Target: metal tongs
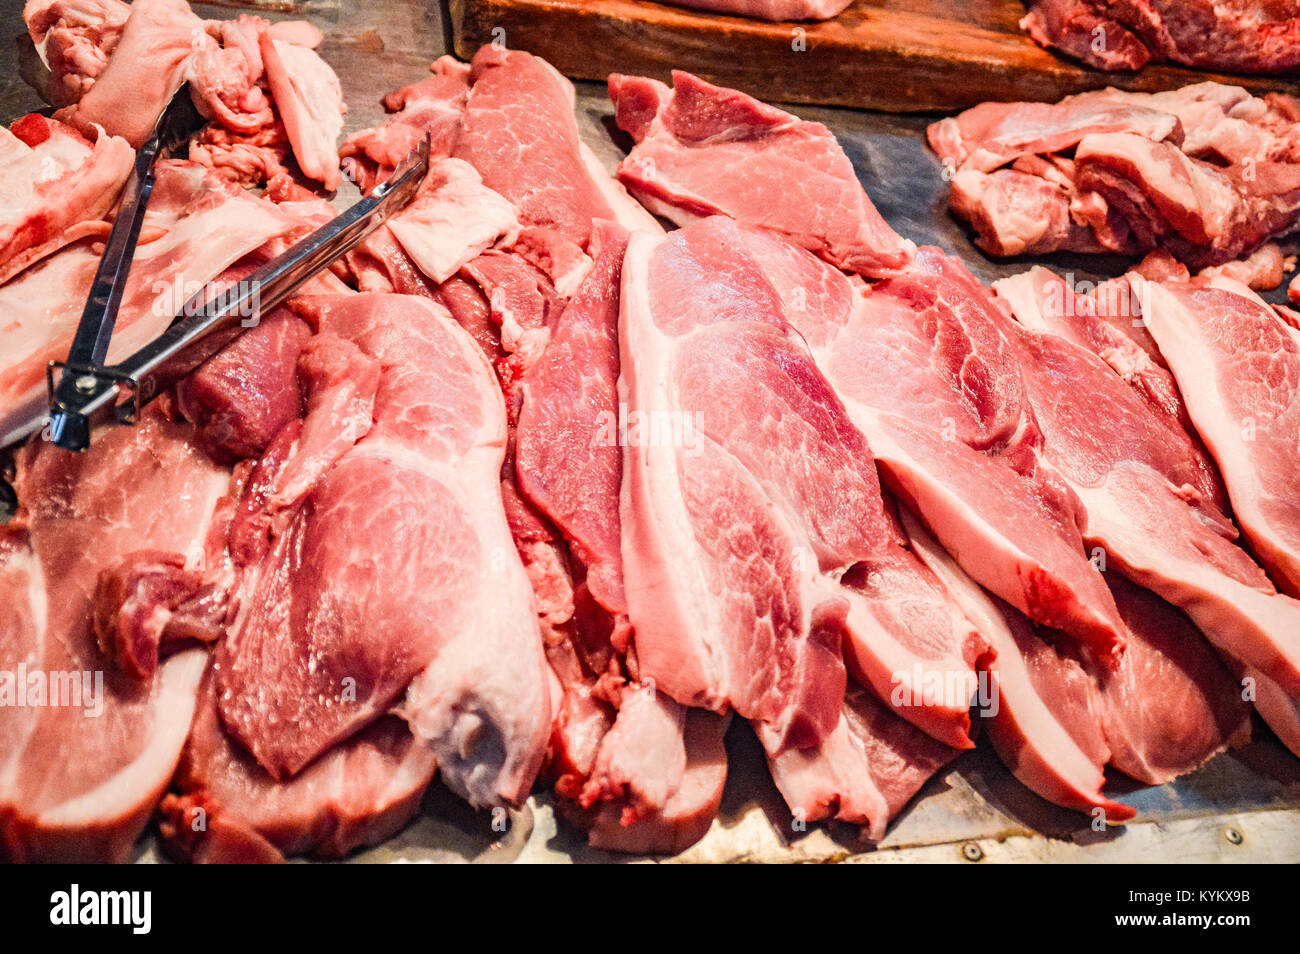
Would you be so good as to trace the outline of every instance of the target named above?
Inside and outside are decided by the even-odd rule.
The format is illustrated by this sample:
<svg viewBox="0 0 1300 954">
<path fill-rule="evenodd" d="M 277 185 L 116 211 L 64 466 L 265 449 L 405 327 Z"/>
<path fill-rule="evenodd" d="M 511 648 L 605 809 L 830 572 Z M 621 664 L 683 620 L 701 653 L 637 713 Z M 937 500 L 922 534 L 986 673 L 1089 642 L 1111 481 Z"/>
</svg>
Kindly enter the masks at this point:
<svg viewBox="0 0 1300 954">
<path fill-rule="evenodd" d="M 238 283 L 238 291 L 213 303 L 208 296 L 218 289 L 211 282 L 189 299 L 161 336 L 118 364 L 104 364 L 153 182 L 153 162 L 185 126 L 184 106 L 194 109 L 184 86 L 138 153 L 134 172 L 125 185 L 120 207 L 66 361 L 50 363 L 47 369 L 50 418 L 48 437 L 56 446 L 73 451 L 87 450 L 93 425 L 114 416 L 119 423 L 134 424 L 139 410 L 169 385 L 190 373 L 300 286 L 353 247 L 414 197 L 429 168 L 429 136 L 398 166 L 390 178 L 344 212 Z"/>
</svg>

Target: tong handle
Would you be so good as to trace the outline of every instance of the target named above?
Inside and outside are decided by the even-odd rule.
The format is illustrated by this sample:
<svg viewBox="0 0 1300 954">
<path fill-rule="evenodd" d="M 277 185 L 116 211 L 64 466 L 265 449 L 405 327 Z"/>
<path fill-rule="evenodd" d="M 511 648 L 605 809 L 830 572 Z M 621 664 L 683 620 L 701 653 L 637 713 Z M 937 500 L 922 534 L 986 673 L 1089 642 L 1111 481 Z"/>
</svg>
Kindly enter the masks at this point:
<svg viewBox="0 0 1300 954">
<path fill-rule="evenodd" d="M 389 179 L 370 194 L 235 285 L 238 291 L 213 306 L 216 297 L 211 283 L 192 296 L 163 334 L 117 365 L 103 366 L 101 360 L 83 360 L 80 352 L 70 353 L 67 363 L 52 362 L 46 374 L 53 400 L 50 439 L 62 448 L 79 451 L 88 448 L 91 420 L 113 407 L 119 423 L 133 423 L 140 409 L 173 382 L 190 373 L 245 329 L 257 325 L 262 314 L 289 297 L 296 288 L 351 249 L 415 196 L 428 171 L 430 142 L 427 134 L 417 149 L 400 164 Z M 56 389 L 53 378 L 55 368 L 63 369 Z M 117 397 L 123 389 L 130 394 L 118 404 Z"/>
<path fill-rule="evenodd" d="M 131 173 L 123 186 L 116 216 L 65 362 L 52 362 L 47 369 L 47 387 L 50 395 L 51 439 L 59 446 L 76 450 L 85 448 L 91 423 L 77 407 L 96 391 L 94 376 L 104 365 L 154 183 L 154 164 L 163 149 L 183 137 L 196 116 L 187 85 L 181 86 L 136 154 Z M 52 371 L 62 370 L 56 386 Z"/>
</svg>

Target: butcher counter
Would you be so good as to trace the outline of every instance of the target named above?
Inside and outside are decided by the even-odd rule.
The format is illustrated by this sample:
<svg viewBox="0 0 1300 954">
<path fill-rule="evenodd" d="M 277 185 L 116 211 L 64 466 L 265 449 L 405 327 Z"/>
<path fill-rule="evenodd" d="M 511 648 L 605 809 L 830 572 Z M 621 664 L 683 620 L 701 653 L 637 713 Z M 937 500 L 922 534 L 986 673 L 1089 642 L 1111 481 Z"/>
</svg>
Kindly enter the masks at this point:
<svg viewBox="0 0 1300 954">
<path fill-rule="evenodd" d="M 734 721 L 728 735 L 729 773 L 721 810 L 705 838 L 674 860 L 694 862 L 764 861 L 927 862 L 981 863 L 1031 861 L 1094 862 L 1300 862 L 1300 765 L 1256 718 L 1255 742 L 1217 757 L 1195 773 L 1156 789 L 1112 778 L 1115 799 L 1137 809 L 1132 823 L 1094 830 L 1090 817 L 1049 804 L 1018 783 L 994 754 L 986 738 L 930 780 L 875 846 L 861 842 L 855 829 L 794 821 L 769 777 L 760 745 L 744 721 Z M 942 167 L 925 148 L 924 129 L 933 118 L 794 105 L 797 115 L 822 122 L 833 130 L 886 221 L 919 244 L 937 245 L 958 256 L 985 282 L 1025 270 L 1025 260 L 993 262 L 974 247 L 966 231 L 949 215 Z M 326 32 L 321 53 L 339 75 L 348 107 L 345 135 L 383 120 L 382 95 L 427 75 L 428 63 L 451 48 L 447 10 L 411 0 L 304 3 L 298 11 Z M 582 833 L 557 819 L 550 794 L 541 787 L 506 826 L 489 813 L 477 813 L 435 782 L 416 821 L 393 840 L 349 859 L 360 862 L 541 862 L 622 860 L 589 848 Z M 612 172 L 629 144 L 612 122 L 612 110 L 601 83 L 577 83 L 577 116 L 583 137 Z M 21 2 L 3 0 L 3 19 L 12 37 L 5 45 L 0 109 L 6 122 L 45 105 L 19 77 Z M 1123 260 L 1056 255 L 1042 261 L 1083 281 L 1120 273 Z M 145 836 L 136 853 L 141 863 L 162 860 L 152 836 Z M 235 16 L 240 8 L 195 3 L 203 17 Z M 334 203 L 342 208 L 357 197 L 354 184 L 345 181 Z"/>
</svg>

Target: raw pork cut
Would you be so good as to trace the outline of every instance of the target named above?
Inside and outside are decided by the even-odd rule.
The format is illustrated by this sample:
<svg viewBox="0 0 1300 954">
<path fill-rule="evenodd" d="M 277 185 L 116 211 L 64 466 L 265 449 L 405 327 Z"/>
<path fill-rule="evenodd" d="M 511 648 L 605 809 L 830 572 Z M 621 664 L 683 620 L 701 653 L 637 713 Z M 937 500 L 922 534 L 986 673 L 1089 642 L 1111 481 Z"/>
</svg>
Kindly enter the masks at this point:
<svg viewBox="0 0 1300 954">
<path fill-rule="evenodd" d="M 809 122 L 736 91 L 714 86 L 688 73 L 673 71 L 673 89 L 653 79 L 613 74 L 608 81 L 618 125 L 638 142 L 619 167 L 619 179 L 648 209 L 681 225 L 712 214 L 726 214 L 743 223 L 770 229 L 846 270 L 874 276 L 905 265 L 915 247 L 885 223 L 858 181 L 850 162 L 826 126 Z"/>
<path fill-rule="evenodd" d="M 1238 522 L 1259 559 L 1283 591 L 1300 597 L 1300 334 L 1262 302 L 1222 289 L 1174 282 L 1141 284 L 1145 297 L 1144 319 L 1175 376 L 1184 384 L 1190 417 L 1220 466 Z"/>
<path fill-rule="evenodd" d="M 1218 265 L 1249 253 L 1271 238 L 1291 233 L 1300 219 L 1300 150 L 1296 133 L 1300 104 L 1282 93 L 1256 98 L 1241 88 L 1208 82 L 1152 94 L 1105 89 L 1067 97 L 1058 103 L 986 103 L 931 125 L 927 138 L 952 179 L 951 210 L 976 228 L 976 244 L 992 255 L 1034 254 L 1060 250 L 1133 254 L 1164 247 L 1194 266 Z"/>
<path fill-rule="evenodd" d="M 916 510 L 972 577 L 1038 622 L 1062 628 L 1088 643 L 1103 658 L 1115 656 L 1123 645 L 1123 627 L 1104 582 L 1085 557 L 1077 520 L 1077 504 L 1055 476 L 1036 465 L 1036 445 L 1042 440 L 1028 402 L 1015 349 L 999 326 L 1001 315 L 975 280 L 958 264 L 935 249 L 921 249 L 909 267 L 867 291 L 808 256 L 788 260 L 806 276 L 790 288 L 821 289 L 820 307 L 801 306 L 793 296 L 786 312 L 868 440 L 887 480 L 909 508 Z"/>
<path fill-rule="evenodd" d="M 307 177 L 320 181 L 325 190 L 334 191 L 341 180 L 336 142 L 342 130 L 345 108 L 338 79 L 325 61 L 311 48 L 278 38 L 269 29 L 260 36 L 260 48 L 268 83 L 300 169 Z"/>
<path fill-rule="evenodd" d="M 719 709 L 729 706 L 757 723 L 769 754 L 814 747 L 840 723 L 841 640 L 871 663 L 856 665 L 888 687 L 900 661 L 969 669 L 979 645 L 958 627 L 940 627 L 940 646 L 929 646 L 902 627 L 879 626 L 875 613 L 888 614 L 886 594 L 870 594 L 878 574 L 911 583 L 905 551 L 890 557 L 893 540 L 867 446 L 784 317 L 785 303 L 765 275 L 765 257 L 746 253 L 742 231 L 729 219 L 714 216 L 661 239 L 634 236 L 624 266 L 620 340 L 629 425 L 623 475 L 623 552 L 628 600 L 641 672 L 679 702 Z M 966 745 L 968 694 L 950 702 L 949 719 L 964 724 L 953 741 Z M 797 448 L 802 465 L 784 456 Z"/>
<path fill-rule="evenodd" d="M 644 420 L 640 433 L 628 436 L 624 462 L 622 520 L 625 585 L 642 675 L 679 702 L 722 711 L 729 708 L 765 725 L 764 741 L 770 752 L 814 746 L 831 733 L 839 718 L 845 678 L 839 643 L 846 607 L 827 574 L 871 553 L 884 532 L 870 452 L 780 314 L 780 304 L 755 262 L 734 254 L 737 235 L 725 219 L 715 219 L 664 237 L 633 235 L 624 264 L 619 337 L 628 411 Z"/>
<path fill-rule="evenodd" d="M 232 742 L 220 722 L 214 696 L 214 680 L 209 677 L 199 699 L 199 706 L 173 786 L 179 791 L 164 798 L 160 807 L 162 836 L 170 851 L 181 859 L 201 863 L 239 863 L 283 860 L 284 856 L 311 854 L 338 858 L 359 847 L 376 844 L 395 834 L 412 818 L 437 767 L 432 750 L 418 743 L 400 718 L 388 714 L 328 752 L 292 779 L 278 783 L 246 752 Z"/>
<path fill-rule="evenodd" d="M 1020 24 L 1040 46 L 1058 49 L 1096 68 L 1106 70 L 1138 70 L 1150 61 L 1169 60 L 1186 65 L 1232 72 L 1284 72 L 1300 66 L 1300 4 L 1290 0 L 1070 0 L 1031 0 L 1029 13 Z"/>
<path fill-rule="evenodd" d="M 469 88 L 469 67 L 445 55 L 431 65 L 433 76 L 394 92 L 384 98 L 384 106 L 394 114 L 381 125 L 352 134 L 340 149 L 344 169 L 364 194 L 389 177 L 398 164 L 411 153 L 425 136 L 430 137 L 430 158 L 450 156 L 459 136 Z"/>
<path fill-rule="evenodd" d="M 1257 667 L 1289 692 L 1300 692 L 1300 602 L 1277 593 L 1259 566 L 1233 542 L 1237 530 L 1199 489 L 1195 448 L 1180 426 L 1153 411 L 1149 403 L 1097 356 L 1051 333 L 1023 331 L 1014 335 L 1026 386 L 1044 436 L 1042 454 L 1069 484 L 1083 504 L 1083 533 L 1131 578 L 1185 611 L 1216 647 L 1245 664 Z M 1097 405 L 1105 407 L 1106 414 L 1094 413 Z"/>
<path fill-rule="evenodd" d="M 686 709 L 650 685 L 637 683 L 624 595 L 619 520 L 622 450 L 617 439 L 619 350 L 617 337 L 621 264 L 627 244 L 627 231 L 612 221 L 596 220 L 586 247 L 596 257 L 572 298 L 562 304 L 557 290 L 516 249 L 482 255 L 465 269 L 466 287 L 444 284 L 438 291 L 494 359 L 514 418 L 512 460 L 502 484 L 515 542 L 533 584 L 548 660 L 555 679 L 552 705 L 554 716 L 546 773 L 553 779 L 560 812 L 585 831 L 592 846 L 618 851 L 661 852 L 684 850 L 706 832 L 720 803 L 727 770 L 722 738 L 727 719 Z M 573 269 L 549 263 L 551 273 L 571 274 Z"/>
<path fill-rule="evenodd" d="M 887 493 L 882 501 L 886 536 L 874 554 L 861 560 L 842 577 L 842 594 L 850 601 L 843 651 L 851 674 L 862 685 L 871 687 L 895 712 L 949 746 L 960 749 L 971 747 L 969 705 L 974 690 L 979 659 L 989 647 L 943 594 L 932 574 L 913 554 L 897 521 L 894 501 Z M 761 265 L 764 275 L 781 300 L 787 322 L 805 332 L 823 320 L 833 322 L 854 299 L 854 283 L 810 254 L 769 232 L 738 226 L 747 252 Z"/>
<path fill-rule="evenodd" d="M 519 228 L 514 208 L 503 197 L 484 186 L 477 172 L 464 161 L 449 158 L 431 161 L 429 171 L 415 198 L 385 224 L 410 258 L 431 281 L 444 283 L 472 259 L 499 241 L 509 246 L 517 237 Z"/>
<path fill-rule="evenodd" d="M 87 228 L 108 230 L 96 221 L 102 219 L 115 203 L 117 195 L 132 168 L 134 153 L 125 140 L 100 133 L 93 142 L 63 124 L 33 113 L 13 123 L 8 130 L 0 129 L 0 172 L 3 176 L 0 210 L 0 285 L 37 260 L 80 238 Z"/>
<path fill-rule="evenodd" d="M 192 442 L 190 427 L 169 419 L 165 399 L 150 406 L 135 428 L 112 427 L 96 434 L 86 455 L 73 455 L 36 440 L 19 452 L 16 487 L 23 507 L 0 539 L 1 641 L 6 668 L 20 666 L 52 687 L 95 676 L 97 688 L 78 702 L 29 699 L 26 706 L 9 699 L 0 709 L 0 854 L 12 861 L 125 861 L 176 767 L 208 657 L 203 649 L 183 649 L 164 660 L 153 677 L 142 680 L 119 672 L 99 650 L 92 625 L 97 578 L 123 555 L 145 548 L 175 554 L 192 570 L 209 565 L 230 474 L 208 461 Z"/>
<path fill-rule="evenodd" d="M 1143 323 L 1139 291 L 1127 277 L 1095 289 L 1092 295 L 1080 295 L 1049 270 L 1036 266 L 1028 272 L 995 282 L 993 287 L 999 298 L 1009 303 L 1017 319 L 1027 328 L 1057 335 L 1097 355 L 1145 399 L 1149 407 L 1175 430 L 1180 429 L 1194 435 L 1191 420 L 1172 374 L 1129 335 Z M 1190 448 L 1190 484 L 1221 511 L 1228 512 L 1228 496 L 1216 469 L 1204 448 L 1194 440 Z"/>
<path fill-rule="evenodd" d="M 1154 594 L 1131 583 L 1114 572 L 1106 577 L 1128 629 L 1128 648 L 1116 672 L 1096 672 L 1099 689 L 1098 704 L 1102 729 L 1111 751 L 1110 763 L 1131 777 L 1151 785 L 1161 785 L 1196 768 L 1226 748 L 1245 743 L 1250 735 L 1249 709 L 1242 700 L 1241 687 L 1187 617 Z"/>
<path fill-rule="evenodd" d="M 862 826 L 864 837 L 876 842 L 883 838 L 887 824 L 933 774 L 954 758 L 959 751 L 946 746 L 891 713 L 870 691 L 854 686 L 846 692 L 842 713 L 834 731 L 814 750 L 788 750 L 768 760 L 774 782 L 797 820 L 807 822 L 828 818 Z"/>
<path fill-rule="evenodd" d="M 1095 689 L 1079 664 L 1039 638 L 1023 615 L 978 587 L 916 519 L 904 512 L 903 520 L 917 552 L 947 587 L 953 599 L 993 645 L 997 654 L 988 670 L 990 697 L 998 707 L 983 720 L 1000 758 L 1024 785 L 1051 802 L 1102 816 L 1111 821 L 1123 821 L 1133 817 L 1135 810 L 1104 795 L 1104 768 L 1111 754 L 1097 720 Z"/>
<path fill-rule="evenodd" d="M 340 180 L 335 142 L 342 127 L 343 104 L 337 77 L 313 49 L 322 41 L 321 31 L 305 21 L 271 22 L 248 14 L 229 20 L 206 21 L 197 16 L 183 0 L 141 0 L 120 9 L 96 1 L 83 6 L 62 0 L 53 4 L 29 3 L 24 12 L 33 41 L 44 48 L 53 75 L 50 97 L 65 108 L 57 115 L 91 137 L 98 126 L 138 147 L 181 85 L 188 82 L 193 103 L 209 124 L 191 139 L 189 157 L 239 185 L 291 181 L 285 165 L 291 152 L 303 173 L 332 190 Z"/>
<path fill-rule="evenodd" d="M 609 182 L 588 148 L 580 140 L 574 113 L 574 86 L 545 61 L 526 53 L 488 45 L 481 48 L 471 62 L 471 83 L 466 112 L 453 155 L 475 167 L 485 185 L 514 204 L 522 224 L 551 229 L 570 242 L 585 248 L 595 219 L 618 220 L 616 186 Z M 624 194 L 622 202 L 631 204 Z"/>
<path fill-rule="evenodd" d="M 194 14 L 185 0 L 137 0 L 131 7 L 129 16 L 107 66 L 85 94 L 60 116 L 90 137 L 98 125 L 111 134 L 124 138 L 136 149 L 142 144 L 173 95 L 187 79 L 190 61 L 197 51 L 216 42 L 205 32 L 203 20 Z"/>
<path fill-rule="evenodd" d="M 517 803 L 525 797 L 540 766 L 549 725 L 544 665 L 526 577 L 516 557 L 496 490 L 507 435 L 501 397 L 479 348 L 436 304 L 412 296 L 372 294 L 308 300 L 301 306 L 319 329 L 299 364 L 309 381 L 308 416 L 281 432 L 245 491 L 246 527 L 240 622 L 217 652 L 219 707 L 226 728 L 278 779 L 297 772 L 318 755 L 383 714 L 407 690 L 400 710 L 418 739 L 432 747 L 445 784 L 477 806 Z"/>
<path fill-rule="evenodd" d="M 80 100 L 107 66 L 109 57 L 119 41 L 131 7 L 119 0 L 26 0 L 23 17 L 34 45 L 51 72 L 48 101 L 57 106 L 68 106 Z"/>
</svg>

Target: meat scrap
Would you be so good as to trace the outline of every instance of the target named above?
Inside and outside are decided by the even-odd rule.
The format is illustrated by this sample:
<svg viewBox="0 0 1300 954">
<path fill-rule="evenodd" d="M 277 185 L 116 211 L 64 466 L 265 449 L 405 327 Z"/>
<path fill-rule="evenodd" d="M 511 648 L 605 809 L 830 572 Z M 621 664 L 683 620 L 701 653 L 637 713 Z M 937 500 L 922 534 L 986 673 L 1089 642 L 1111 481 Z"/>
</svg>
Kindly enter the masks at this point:
<svg viewBox="0 0 1300 954">
<path fill-rule="evenodd" d="M 950 205 L 954 214 L 974 226 L 977 245 L 993 256 L 1041 254 L 1055 251 L 1141 253 L 1164 247 L 1193 268 L 1219 265 L 1247 255 L 1300 226 L 1300 132 L 1295 101 L 1279 93 L 1257 98 L 1239 88 L 1206 82 L 1155 95 L 1107 89 L 1070 96 L 1058 103 L 985 103 L 929 126 L 928 139 L 952 178 Z"/>
<path fill-rule="evenodd" d="M 1029 13 L 1019 23 L 1040 46 L 1057 49 L 1101 70 L 1137 70 L 1149 62 L 1171 61 L 1186 65 L 1231 72 L 1284 72 L 1300 65 L 1300 6 L 1291 0 L 1264 2 L 1252 0 L 1031 0 Z"/>
<path fill-rule="evenodd" d="M 285 164 L 291 154 L 302 174 L 332 191 L 340 179 L 335 145 L 345 109 L 336 75 L 314 50 L 323 38 L 319 30 L 302 20 L 273 23 L 254 15 L 206 22 L 183 0 L 140 0 L 128 6 L 112 0 L 95 0 L 89 4 L 36 0 L 23 9 L 29 33 L 52 73 L 50 96 L 61 109 L 57 117 L 92 137 L 97 126 L 138 148 L 177 89 L 188 81 L 194 105 L 210 124 L 193 138 L 190 156 L 241 186 L 259 185 L 287 172 Z"/>
</svg>

